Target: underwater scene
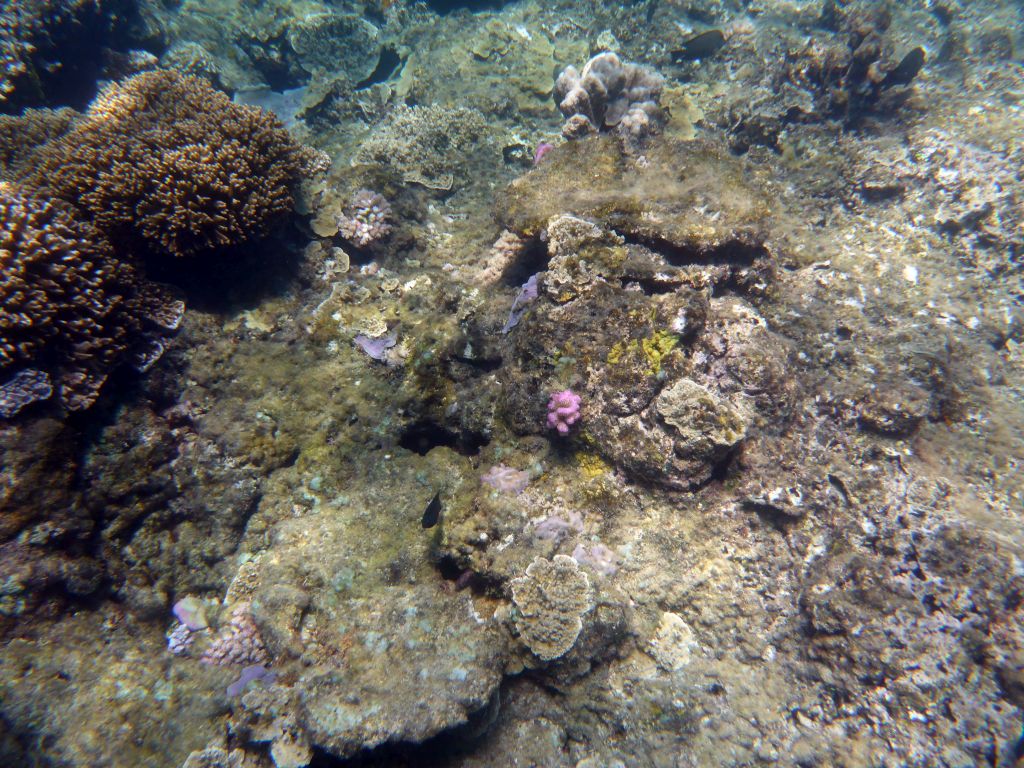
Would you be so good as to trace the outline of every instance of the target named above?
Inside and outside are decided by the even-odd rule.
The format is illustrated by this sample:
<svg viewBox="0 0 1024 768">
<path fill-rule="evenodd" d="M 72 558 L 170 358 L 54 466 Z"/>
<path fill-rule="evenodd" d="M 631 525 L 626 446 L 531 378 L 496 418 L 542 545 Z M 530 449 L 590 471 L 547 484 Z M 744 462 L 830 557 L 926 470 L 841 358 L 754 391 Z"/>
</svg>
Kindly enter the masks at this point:
<svg viewBox="0 0 1024 768">
<path fill-rule="evenodd" d="M 1024 766 L 1024 2 L 1005 0 L 6 0 L 0 16 L 0 768 L 948 768 Z"/>
</svg>

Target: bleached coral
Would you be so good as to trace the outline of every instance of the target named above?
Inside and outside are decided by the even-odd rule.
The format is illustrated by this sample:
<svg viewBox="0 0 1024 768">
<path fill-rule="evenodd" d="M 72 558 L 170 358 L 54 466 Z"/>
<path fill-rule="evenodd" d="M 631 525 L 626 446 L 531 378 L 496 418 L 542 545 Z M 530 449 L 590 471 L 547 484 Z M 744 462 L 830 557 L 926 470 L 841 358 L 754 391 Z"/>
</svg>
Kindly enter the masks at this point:
<svg viewBox="0 0 1024 768">
<path fill-rule="evenodd" d="M 574 138 L 589 132 L 618 130 L 625 135 L 635 138 L 657 131 L 665 116 L 659 104 L 664 81 L 660 75 L 638 64 L 623 63 L 614 52 L 603 52 L 591 58 L 580 72 L 570 65 L 557 77 L 554 92 L 560 111 L 568 119 L 562 133 L 568 138 Z"/>
<path fill-rule="evenodd" d="M 490 486 L 499 493 L 518 495 L 529 485 L 529 475 L 526 471 L 520 470 L 501 464 L 491 467 L 481 478 L 481 482 Z"/>
</svg>

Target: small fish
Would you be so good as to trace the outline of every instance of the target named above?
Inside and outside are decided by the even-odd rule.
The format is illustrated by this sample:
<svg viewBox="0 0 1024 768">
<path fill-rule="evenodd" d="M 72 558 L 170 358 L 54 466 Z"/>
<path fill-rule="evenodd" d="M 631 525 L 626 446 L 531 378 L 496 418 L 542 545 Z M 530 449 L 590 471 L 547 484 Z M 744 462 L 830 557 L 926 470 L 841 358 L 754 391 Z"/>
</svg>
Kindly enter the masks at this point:
<svg viewBox="0 0 1024 768">
<path fill-rule="evenodd" d="M 690 61 L 707 58 L 720 49 L 726 42 L 724 33 L 717 29 L 711 29 L 695 36 L 684 42 L 681 48 L 670 52 L 673 62 Z"/>
<path fill-rule="evenodd" d="M 916 47 L 907 54 L 894 69 L 888 72 L 881 84 L 882 90 L 890 87 L 908 85 L 921 70 L 926 60 L 925 52 L 922 47 Z"/>
<path fill-rule="evenodd" d="M 442 509 L 439 492 L 435 494 L 425 509 L 422 518 L 422 528 L 427 529 L 432 528 L 438 523 Z"/>
</svg>

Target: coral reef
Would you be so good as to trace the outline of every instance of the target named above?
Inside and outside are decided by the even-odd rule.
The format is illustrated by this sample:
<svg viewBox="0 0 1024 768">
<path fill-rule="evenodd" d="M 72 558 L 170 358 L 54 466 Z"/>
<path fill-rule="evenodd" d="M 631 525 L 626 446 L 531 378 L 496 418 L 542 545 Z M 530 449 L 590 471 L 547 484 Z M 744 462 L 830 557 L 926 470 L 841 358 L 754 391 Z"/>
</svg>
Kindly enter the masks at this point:
<svg viewBox="0 0 1024 768">
<path fill-rule="evenodd" d="M 2 224 L 0 255 L 3 278 L 0 285 L 0 376 L 5 382 L 0 390 L 0 417 L 11 417 L 25 406 L 57 391 L 61 404 L 71 412 L 88 408 L 95 400 L 104 382 L 117 367 L 129 362 L 144 370 L 164 351 L 160 336 L 176 329 L 184 308 L 182 302 L 160 286 L 146 282 L 128 265 L 117 262 L 107 241 L 89 224 L 77 219 L 72 209 L 41 199 L 27 196 L 8 183 L 0 185 L 0 217 Z"/>
<path fill-rule="evenodd" d="M 554 98 L 561 112 L 567 119 L 562 131 L 568 139 L 594 132 L 615 130 L 626 136 L 636 139 L 657 131 L 664 118 L 659 102 L 663 84 L 662 76 L 640 65 L 622 62 L 614 52 L 604 52 L 595 56 L 585 64 L 582 73 L 571 66 L 562 71 L 557 78 L 554 90 Z"/>
<path fill-rule="evenodd" d="M 1024 683 L 1021 582 L 1024 336 L 1020 166 L 1019 2 L 688 0 L 640 3 L 359 3 L 190 1 L 144 5 L 161 30 L 151 47 L 295 118 L 294 130 L 344 161 L 298 196 L 313 222 L 272 243 L 283 269 L 269 296 L 228 288 L 229 305 L 193 310 L 160 365 L 117 406 L 58 421 L 42 406 L 0 423 L 0 765 L 109 766 L 436 765 L 447 768 L 715 766 L 1011 766 L 1018 758 Z M 664 131 L 636 141 L 620 126 L 561 142 L 551 75 L 602 50 L 664 68 Z M 394 207 L 391 234 L 359 253 L 339 236 L 339 216 L 356 189 L 380 190 Z M 488 124 L 465 144 L 457 122 L 388 139 L 413 154 L 393 163 L 377 142 L 402 112 L 453 116 L 461 107 Z M 84 117 L 42 111 L 0 122 L 6 143 L 56 143 Z M 563 440 L 546 422 L 549 394 L 576 392 L 583 414 Z M 27 366 L 0 381 L 34 394 L 56 386 L 44 368 Z M 105 234 L 118 254 L 147 255 L 138 235 Z M 33 147 L 9 146 L 0 159 L 16 180 Z M 146 267 L 180 275 L 198 262 L 146 258 Z M 226 666 L 197 663 L 222 631 Z M 368 136 L 376 158 L 351 164 Z M 46 199 L 80 223 L 90 215 Z"/>
<path fill-rule="evenodd" d="M 273 117 L 257 109 L 236 105 L 206 81 L 169 71 L 143 73 L 106 89 L 67 132 L 32 151 L 16 171 L 21 183 L 80 207 L 102 231 L 119 241 L 135 241 L 156 252 L 176 256 L 190 256 L 208 250 L 239 245 L 259 238 L 293 208 L 292 189 L 304 172 L 322 161 L 295 143 Z"/>
<path fill-rule="evenodd" d="M 527 568 L 524 575 L 509 582 L 513 601 L 517 609 L 515 624 L 524 642 L 537 657 L 544 661 L 556 660 L 566 654 L 573 646 L 583 628 L 583 616 L 594 608 L 593 590 L 586 574 L 582 572 L 574 559 L 563 555 L 557 555 L 552 559 L 536 558 Z"/>
<path fill-rule="evenodd" d="M 229 620 L 199 658 L 201 662 L 218 666 L 239 665 L 262 665 L 267 663 L 269 659 L 258 630 L 253 620 L 250 607 L 247 603 L 239 603 L 232 608 Z"/>
</svg>

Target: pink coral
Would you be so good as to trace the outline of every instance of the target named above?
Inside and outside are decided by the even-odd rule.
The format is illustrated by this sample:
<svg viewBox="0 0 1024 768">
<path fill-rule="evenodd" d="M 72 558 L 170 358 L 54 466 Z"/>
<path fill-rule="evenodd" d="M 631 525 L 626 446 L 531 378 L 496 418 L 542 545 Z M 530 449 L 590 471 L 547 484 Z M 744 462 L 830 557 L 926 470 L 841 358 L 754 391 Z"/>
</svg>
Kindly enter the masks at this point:
<svg viewBox="0 0 1024 768">
<path fill-rule="evenodd" d="M 584 527 L 583 517 L 580 512 L 571 509 L 564 518 L 558 515 L 552 515 L 536 523 L 534 530 L 535 538 L 546 540 L 560 541 L 565 537 L 575 532 L 582 532 Z"/>
<path fill-rule="evenodd" d="M 200 661 L 207 664 L 221 666 L 266 664 L 269 658 L 251 614 L 248 603 L 240 603 L 233 610 L 229 622 L 202 655 Z"/>
<path fill-rule="evenodd" d="M 391 231 L 390 218 L 391 208 L 387 201 L 378 193 L 362 188 L 355 193 L 338 220 L 339 231 L 346 240 L 361 248 L 365 247 L 383 238 Z"/>
<path fill-rule="evenodd" d="M 579 420 L 581 400 L 580 396 L 567 389 L 552 394 L 548 404 L 547 423 L 550 428 L 557 429 L 560 435 L 568 435 L 571 426 Z"/>
<path fill-rule="evenodd" d="M 589 566 L 603 576 L 609 577 L 617 573 L 619 562 L 618 556 L 613 550 L 602 543 L 598 542 L 588 547 L 581 543 L 575 547 L 572 556 L 579 564 Z"/>
</svg>

